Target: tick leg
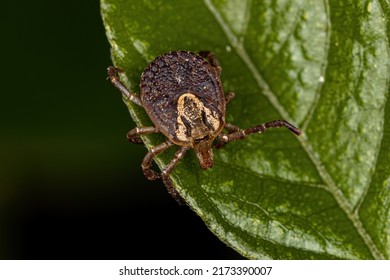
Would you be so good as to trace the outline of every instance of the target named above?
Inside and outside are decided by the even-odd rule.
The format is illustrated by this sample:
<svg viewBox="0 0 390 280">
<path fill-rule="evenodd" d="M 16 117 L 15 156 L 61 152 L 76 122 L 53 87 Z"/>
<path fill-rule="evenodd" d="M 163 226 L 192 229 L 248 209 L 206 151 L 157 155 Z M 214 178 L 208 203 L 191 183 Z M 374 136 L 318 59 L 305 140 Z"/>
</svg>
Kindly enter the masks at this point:
<svg viewBox="0 0 390 280">
<path fill-rule="evenodd" d="M 118 88 L 121 93 L 128 99 L 136 104 L 140 106 L 142 106 L 141 102 L 138 96 L 133 93 L 130 92 L 124 84 L 120 81 L 119 77 L 118 72 L 122 71 L 121 70 L 112 66 L 107 67 L 107 72 L 108 78 L 115 87 Z"/>
<path fill-rule="evenodd" d="M 227 129 L 229 133 L 230 134 L 234 132 L 236 132 L 240 130 L 239 127 L 230 123 L 225 123 L 224 129 L 225 127 L 226 131 Z"/>
<path fill-rule="evenodd" d="M 159 174 L 155 171 L 151 169 L 152 162 L 154 157 L 161 153 L 173 145 L 172 141 L 167 140 L 167 141 L 159 145 L 152 148 L 145 156 L 141 165 L 144 175 L 150 180 L 155 180 L 159 178 L 160 178 L 160 174 Z"/>
<path fill-rule="evenodd" d="M 169 177 L 169 176 L 172 171 L 181 160 L 184 156 L 189 147 L 185 147 L 183 146 L 176 152 L 174 157 L 164 169 L 161 174 L 162 179 L 167 189 L 169 194 L 180 204 L 184 204 L 184 201 L 180 195 L 173 186 L 172 182 Z"/>
<path fill-rule="evenodd" d="M 208 51 L 201 51 L 200 50 L 199 55 L 206 59 L 210 64 L 212 66 L 217 69 L 218 74 L 220 74 L 222 69 L 220 66 L 219 62 L 216 57 L 212 52 Z"/>
<path fill-rule="evenodd" d="M 127 133 L 127 137 L 128 141 L 137 144 L 141 144 L 143 143 L 142 139 L 139 138 L 140 135 L 143 135 L 156 132 L 160 132 L 159 131 L 156 127 L 137 127 L 131 130 Z"/>
<path fill-rule="evenodd" d="M 226 134 L 221 133 L 218 137 L 219 141 L 215 144 L 216 148 L 220 148 L 226 144 L 232 141 L 243 139 L 244 139 L 249 135 L 255 133 L 261 133 L 265 131 L 269 128 L 279 128 L 283 126 L 289 129 L 290 131 L 298 136 L 301 134 L 301 131 L 297 128 L 291 124 L 286 121 L 282 120 L 274 120 L 276 121 L 271 121 L 266 123 L 251 127 L 247 129 L 243 130 L 239 129 L 238 131 L 232 133 Z"/>
<path fill-rule="evenodd" d="M 225 123 L 224 130 L 225 128 L 228 132 L 228 134 L 223 134 L 225 133 L 220 134 L 217 139 L 217 143 L 215 145 L 216 148 L 218 149 L 222 147 L 228 143 L 226 142 L 225 142 L 220 138 L 226 136 L 225 139 L 226 139 L 227 135 L 234 133 L 240 130 L 239 127 L 233 124 L 229 123 Z"/>
<path fill-rule="evenodd" d="M 235 93 L 233 92 L 228 92 L 225 96 L 226 104 L 229 104 L 235 96 Z"/>
</svg>

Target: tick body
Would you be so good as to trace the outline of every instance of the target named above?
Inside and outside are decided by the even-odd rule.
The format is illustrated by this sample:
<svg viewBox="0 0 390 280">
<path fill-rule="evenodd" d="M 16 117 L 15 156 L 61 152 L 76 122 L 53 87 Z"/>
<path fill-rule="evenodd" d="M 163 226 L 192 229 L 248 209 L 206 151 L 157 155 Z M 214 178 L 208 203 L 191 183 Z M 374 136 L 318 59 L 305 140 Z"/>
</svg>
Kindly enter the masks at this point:
<svg viewBox="0 0 390 280">
<path fill-rule="evenodd" d="M 213 66 L 201 56 L 189 52 L 179 51 L 163 55 L 154 60 L 144 71 L 141 77 L 140 87 L 141 91 L 141 102 L 153 122 L 159 130 L 163 134 L 174 144 L 185 147 L 194 148 L 202 169 L 206 169 L 212 167 L 212 160 L 211 145 L 213 141 L 223 129 L 225 122 L 225 115 L 226 103 L 219 75 L 219 68 Z"/>
<path fill-rule="evenodd" d="M 213 167 L 213 154 L 212 149 L 213 145 L 219 148 L 231 141 L 246 138 L 248 134 L 261 133 L 270 127 L 279 127 L 284 126 L 297 135 L 301 134 L 300 130 L 284 120 L 272 121 L 243 130 L 232 124 L 225 122 L 226 106 L 235 95 L 232 91 L 225 95 L 222 86 L 220 78 L 221 67 L 212 53 L 204 51 L 197 54 L 185 51 L 174 51 L 160 56 L 150 63 L 142 73 L 140 85 L 141 92 L 139 96 L 129 91 L 119 78 L 117 68 L 110 66 L 108 70 L 108 77 L 111 81 L 122 93 L 128 99 L 144 108 L 154 124 L 154 127 L 138 127 L 130 131 L 127 135 L 129 141 L 135 143 L 142 143 L 138 135 L 159 132 L 165 135 L 167 140 L 149 151 L 145 157 L 141 166 L 146 177 L 151 180 L 162 178 L 169 192 L 177 201 L 181 198 L 175 190 L 169 178 L 170 173 L 183 157 L 186 151 L 193 148 L 196 153 L 201 169 L 207 169 Z M 151 169 L 153 158 L 173 145 L 180 146 L 171 162 L 164 168 L 160 174 Z M 223 133 L 224 128 L 228 133 Z"/>
</svg>

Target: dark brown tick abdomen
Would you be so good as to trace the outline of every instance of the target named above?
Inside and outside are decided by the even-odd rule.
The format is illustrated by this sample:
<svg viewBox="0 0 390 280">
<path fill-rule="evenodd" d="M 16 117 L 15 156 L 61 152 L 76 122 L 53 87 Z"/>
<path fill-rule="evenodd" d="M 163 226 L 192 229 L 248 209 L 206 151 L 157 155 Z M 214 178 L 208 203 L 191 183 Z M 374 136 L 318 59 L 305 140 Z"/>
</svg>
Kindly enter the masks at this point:
<svg viewBox="0 0 390 280">
<path fill-rule="evenodd" d="M 201 102 L 211 111 L 220 117 L 221 124 L 224 124 L 225 112 L 225 106 L 224 95 L 219 75 L 214 67 L 211 66 L 205 59 L 198 55 L 190 52 L 182 51 L 176 51 L 162 55 L 158 57 L 146 67 L 141 77 L 140 87 L 141 91 L 141 102 L 151 119 L 164 135 L 176 143 L 180 142 L 177 138 L 175 132 L 175 128 L 177 116 L 177 102 L 180 96 L 186 93 L 191 93 L 198 97 Z"/>
</svg>

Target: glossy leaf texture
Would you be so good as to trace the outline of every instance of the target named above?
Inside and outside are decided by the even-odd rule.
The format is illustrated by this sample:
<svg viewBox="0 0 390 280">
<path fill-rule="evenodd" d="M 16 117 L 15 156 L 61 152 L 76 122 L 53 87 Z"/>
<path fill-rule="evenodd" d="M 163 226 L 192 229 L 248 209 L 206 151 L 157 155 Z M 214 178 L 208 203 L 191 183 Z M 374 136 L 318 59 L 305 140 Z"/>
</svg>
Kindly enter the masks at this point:
<svg viewBox="0 0 390 280">
<path fill-rule="evenodd" d="M 159 55 L 172 50 L 211 50 L 216 54 L 222 67 L 222 80 L 225 91 L 235 91 L 236 97 L 227 107 L 227 120 L 244 128 L 275 119 L 285 119 L 301 128 L 304 133 L 298 138 L 284 128 L 270 130 L 261 135 L 253 135 L 244 140 L 231 143 L 219 150 L 214 150 L 215 160 L 214 167 L 206 171 L 201 170 L 192 151 L 188 153 L 171 176 L 175 186 L 190 206 L 204 221 L 213 233 L 244 256 L 256 259 L 383 259 L 390 258 L 390 165 L 389 44 L 389 24 L 390 8 L 387 1 L 328 0 L 320 1 L 294 0 L 187 0 L 151 1 L 101 0 L 101 9 L 104 23 L 111 46 L 114 65 L 125 70 L 121 77 L 134 92 L 138 92 L 140 75 L 149 62 Z M 132 116 L 139 125 L 152 125 L 143 108 L 127 102 Z M 162 141 L 164 137 L 152 135 L 144 138 L 148 149 Z M 156 159 L 161 168 L 168 163 L 174 153 L 173 149 Z"/>
</svg>

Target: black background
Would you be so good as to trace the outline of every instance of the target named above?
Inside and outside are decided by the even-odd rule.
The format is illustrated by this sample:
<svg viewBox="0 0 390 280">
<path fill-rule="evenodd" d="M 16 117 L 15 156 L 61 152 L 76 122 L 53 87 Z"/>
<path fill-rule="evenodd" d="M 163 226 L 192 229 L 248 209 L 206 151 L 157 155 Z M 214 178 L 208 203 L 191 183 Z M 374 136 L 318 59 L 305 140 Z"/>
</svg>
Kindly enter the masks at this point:
<svg viewBox="0 0 390 280">
<path fill-rule="evenodd" d="M 106 69 L 110 63 L 110 53 L 101 18 L 98 1 L 68 1 L 10 1 L 3 3 L 1 52 L 2 58 L 0 115 L 1 119 L 0 152 L 0 258 L 5 259 L 236 259 L 242 257 L 221 242 L 209 231 L 200 218 L 187 207 L 179 206 L 167 193 L 161 181 L 150 182 L 142 175 L 140 164 L 146 150 L 143 146 L 126 143 L 125 133 L 135 126 L 118 92 L 106 79 Z"/>
</svg>

